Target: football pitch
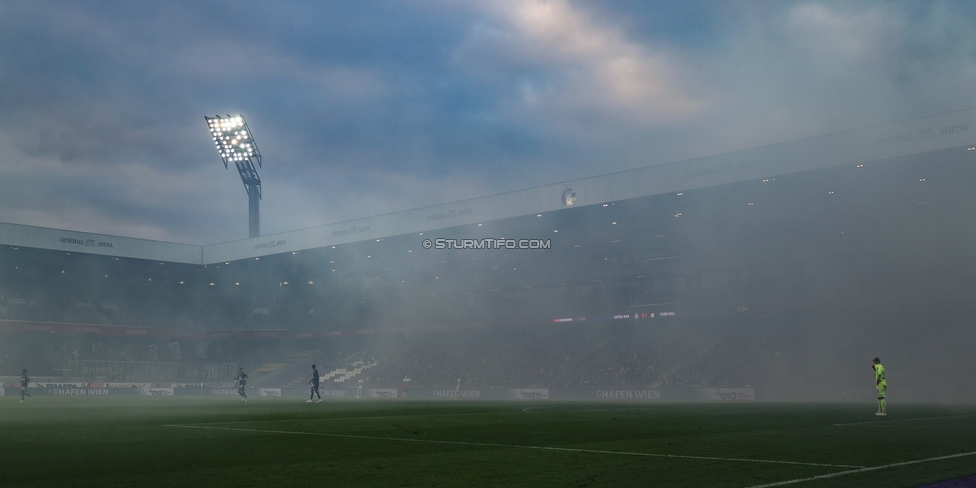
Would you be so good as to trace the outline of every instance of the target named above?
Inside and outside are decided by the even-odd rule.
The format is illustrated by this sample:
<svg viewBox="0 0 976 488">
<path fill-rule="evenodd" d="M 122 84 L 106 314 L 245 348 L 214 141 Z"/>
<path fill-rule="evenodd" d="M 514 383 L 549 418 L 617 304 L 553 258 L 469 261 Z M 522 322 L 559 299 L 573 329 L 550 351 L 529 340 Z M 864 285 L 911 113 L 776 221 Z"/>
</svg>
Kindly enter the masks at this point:
<svg viewBox="0 0 976 488">
<path fill-rule="evenodd" d="M 245 404 L 229 397 L 35 397 L 20 404 L 18 396 L 0 397 L 0 486 L 508 486 L 708 486 L 731 487 L 780 486 L 917 486 L 976 474 L 976 406 L 890 406 L 887 418 L 875 417 L 873 405 L 779 404 L 632 404 L 528 402 L 500 403 L 457 401 L 367 401 L 337 400 L 308 404 L 297 398 L 253 398 Z"/>
</svg>

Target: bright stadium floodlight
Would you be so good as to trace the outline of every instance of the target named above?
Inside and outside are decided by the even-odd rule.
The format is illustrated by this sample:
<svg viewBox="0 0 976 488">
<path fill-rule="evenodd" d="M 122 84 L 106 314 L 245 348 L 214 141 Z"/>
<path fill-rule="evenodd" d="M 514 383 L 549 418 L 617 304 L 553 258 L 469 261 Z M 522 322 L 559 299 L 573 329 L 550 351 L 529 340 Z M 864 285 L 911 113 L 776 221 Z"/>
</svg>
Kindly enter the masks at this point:
<svg viewBox="0 0 976 488">
<path fill-rule="evenodd" d="M 219 154 L 227 169 L 230 162 L 234 162 L 239 172 L 249 198 L 249 238 L 260 237 L 259 210 L 259 202 L 261 198 L 261 182 L 252 161 L 257 161 L 259 168 L 262 164 L 261 155 L 254 141 L 243 115 L 234 116 L 228 115 L 224 118 L 218 115 L 213 117 L 204 116 L 208 125 Z"/>
</svg>

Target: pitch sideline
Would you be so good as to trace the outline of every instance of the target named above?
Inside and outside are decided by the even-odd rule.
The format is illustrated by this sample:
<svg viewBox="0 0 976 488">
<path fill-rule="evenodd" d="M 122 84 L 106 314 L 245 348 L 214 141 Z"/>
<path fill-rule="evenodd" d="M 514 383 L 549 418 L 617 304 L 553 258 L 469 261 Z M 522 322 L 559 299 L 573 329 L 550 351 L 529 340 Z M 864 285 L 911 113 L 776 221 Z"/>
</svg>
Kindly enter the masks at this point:
<svg viewBox="0 0 976 488">
<path fill-rule="evenodd" d="M 874 426 L 880 426 L 891 423 L 900 422 L 904 422 L 924 420 L 946 419 L 955 418 L 961 418 L 976 417 L 976 414 L 965 414 L 963 415 L 942 416 L 932 417 L 920 417 L 903 419 L 889 420 L 879 420 L 859 422 L 833 424 L 833 426 L 853 426 L 857 425 Z"/>
<path fill-rule="evenodd" d="M 842 468 L 865 468 L 860 466 L 792 461 L 771 460 L 683 455 L 604 450 L 521 445 L 425 439 L 418 439 L 342 434 L 323 433 L 261 429 L 255 429 L 182 424 L 167 424 L 162 427 L 231 431 L 255 433 L 319 436 L 371 440 L 412 442 L 440 444 L 478 446 L 565 452 L 575 452 L 597 454 L 608 454 L 679 459 L 685 459 L 734 462 L 744 462 Z"/>
<path fill-rule="evenodd" d="M 976 455 L 976 451 L 943 456 L 903 462 L 871 467 L 867 467 L 805 478 L 790 480 L 759 485 L 750 486 L 749 488 L 767 488 L 804 482 L 809 481 L 813 481 L 835 477 L 890 468 L 936 461 L 944 460 L 974 455 Z"/>
</svg>

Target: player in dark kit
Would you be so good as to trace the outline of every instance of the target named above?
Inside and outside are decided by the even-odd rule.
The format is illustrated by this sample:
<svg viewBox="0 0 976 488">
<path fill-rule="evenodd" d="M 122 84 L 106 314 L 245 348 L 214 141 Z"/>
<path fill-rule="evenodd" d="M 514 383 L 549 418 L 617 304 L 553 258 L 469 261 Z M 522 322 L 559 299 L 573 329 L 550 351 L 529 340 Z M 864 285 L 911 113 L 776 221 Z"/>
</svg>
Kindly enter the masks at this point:
<svg viewBox="0 0 976 488">
<path fill-rule="evenodd" d="M 313 372 L 312 377 L 308 382 L 312 385 L 310 388 L 310 398 L 305 403 L 311 403 L 314 396 L 318 396 L 317 402 L 323 402 L 319 393 L 319 389 L 320 377 L 315 365 L 313 363 L 312 368 Z"/>
<path fill-rule="evenodd" d="M 20 384 L 21 382 L 21 393 L 22 397 L 21 402 L 24 402 L 25 397 L 30 397 L 32 396 L 26 392 L 30 379 L 27 374 L 27 370 L 23 368 L 21 378 Z"/>
<path fill-rule="evenodd" d="M 246 402 L 248 398 L 246 394 L 245 387 L 248 376 L 245 372 L 244 374 L 242 367 L 238 367 L 238 372 L 234 379 L 238 382 L 238 392 L 241 397 L 241 402 Z"/>
</svg>

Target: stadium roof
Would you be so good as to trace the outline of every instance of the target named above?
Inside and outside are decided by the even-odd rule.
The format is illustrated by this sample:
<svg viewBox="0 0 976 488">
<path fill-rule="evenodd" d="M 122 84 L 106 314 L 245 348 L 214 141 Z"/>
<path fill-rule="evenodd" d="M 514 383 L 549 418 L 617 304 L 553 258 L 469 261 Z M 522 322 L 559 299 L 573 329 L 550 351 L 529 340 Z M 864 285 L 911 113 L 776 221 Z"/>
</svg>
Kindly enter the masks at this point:
<svg viewBox="0 0 976 488">
<path fill-rule="evenodd" d="M 191 245 L 4 223 L 0 223 L 0 244 L 4 245 L 181 263 L 205 265 L 429 231 L 498 220 L 731 183 L 966 146 L 976 145 L 976 108 L 880 126 L 826 135 L 706 157 L 575 180 L 483 197 L 214 245 Z"/>
</svg>

